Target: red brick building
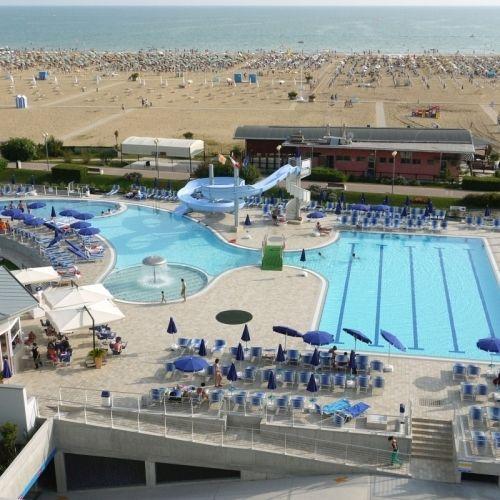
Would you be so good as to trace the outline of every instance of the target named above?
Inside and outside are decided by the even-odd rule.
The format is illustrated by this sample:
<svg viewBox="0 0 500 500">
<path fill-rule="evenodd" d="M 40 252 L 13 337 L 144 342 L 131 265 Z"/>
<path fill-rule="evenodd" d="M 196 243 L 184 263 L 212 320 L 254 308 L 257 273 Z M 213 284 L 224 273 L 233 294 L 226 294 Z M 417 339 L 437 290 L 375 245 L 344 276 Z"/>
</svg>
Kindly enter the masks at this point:
<svg viewBox="0 0 500 500">
<path fill-rule="evenodd" d="M 302 157 L 313 157 L 313 165 L 333 168 L 354 176 L 372 178 L 392 177 L 394 171 L 394 176 L 422 180 L 433 180 L 449 176 L 458 178 L 460 163 L 473 160 L 475 148 L 471 132 L 464 129 L 439 129 L 352 127 L 294 127 L 272 126 L 240 126 L 235 131 L 234 138 L 244 140 L 246 152 L 254 164 L 266 169 L 277 167 L 299 151 Z"/>
</svg>

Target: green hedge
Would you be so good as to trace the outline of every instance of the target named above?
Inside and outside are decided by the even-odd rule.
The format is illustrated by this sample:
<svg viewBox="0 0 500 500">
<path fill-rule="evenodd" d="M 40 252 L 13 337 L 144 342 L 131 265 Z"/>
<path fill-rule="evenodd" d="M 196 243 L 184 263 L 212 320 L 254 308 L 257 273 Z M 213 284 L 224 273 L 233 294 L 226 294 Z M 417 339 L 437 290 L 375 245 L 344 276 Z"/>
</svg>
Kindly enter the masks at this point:
<svg viewBox="0 0 500 500">
<path fill-rule="evenodd" d="M 88 178 L 87 175 L 88 168 L 86 166 L 70 164 L 66 165 L 65 164 L 61 164 L 56 166 L 52 167 L 52 176 L 53 182 L 57 183 L 62 182 L 67 182 L 86 183 Z"/>
<path fill-rule="evenodd" d="M 6 169 L 0 170 L 0 183 L 11 183 L 14 179 L 16 184 L 31 184 L 33 179 L 36 185 L 41 185 L 46 184 L 52 182 L 52 178 L 49 171 L 18 169 L 14 169 L 8 168 Z"/>
<path fill-rule="evenodd" d="M 463 178 L 462 183 L 462 189 L 466 190 L 489 191 L 500 191 L 500 178 L 495 176 L 496 177 L 472 177 L 468 176 Z"/>
<path fill-rule="evenodd" d="M 328 168 L 318 167 L 320 168 L 313 168 L 311 174 L 305 179 L 308 181 L 334 182 L 345 182 L 347 178 L 344 173 L 334 169 Z"/>
<path fill-rule="evenodd" d="M 468 195 L 463 198 L 460 203 L 469 208 L 485 208 L 487 204 L 491 208 L 496 209 L 500 209 L 500 194 L 496 193 L 489 194 Z"/>
</svg>

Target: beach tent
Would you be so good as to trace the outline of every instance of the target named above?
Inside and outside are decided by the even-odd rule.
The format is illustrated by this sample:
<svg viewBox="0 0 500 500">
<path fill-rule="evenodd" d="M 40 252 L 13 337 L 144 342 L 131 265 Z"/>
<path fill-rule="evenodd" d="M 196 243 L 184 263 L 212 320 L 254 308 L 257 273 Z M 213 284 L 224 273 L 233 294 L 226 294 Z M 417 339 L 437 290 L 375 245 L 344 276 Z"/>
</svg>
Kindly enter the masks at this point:
<svg viewBox="0 0 500 500">
<path fill-rule="evenodd" d="M 25 285 L 43 283 L 55 281 L 60 281 L 60 276 L 56 270 L 53 267 L 49 266 L 45 267 L 30 268 L 18 270 L 13 270 L 12 273 L 21 284 Z"/>
<path fill-rule="evenodd" d="M 23 109 L 28 108 L 28 100 L 26 96 L 24 95 L 17 95 L 15 99 L 15 104 L 17 109 Z"/>
<path fill-rule="evenodd" d="M 192 158 L 199 154 L 204 152 L 204 141 L 197 140 L 162 138 L 158 138 L 158 155 L 176 158 Z M 122 142 L 122 154 L 126 154 L 140 156 L 156 156 L 156 149 L 155 138 L 149 137 L 137 137 L 133 136 L 126 139 Z"/>
<path fill-rule="evenodd" d="M 86 304 L 93 303 L 113 298 L 112 294 L 101 284 L 94 284 L 75 287 L 53 288 L 49 288 L 43 292 L 42 297 L 45 304 L 52 309 L 66 308 L 79 306 Z"/>
</svg>

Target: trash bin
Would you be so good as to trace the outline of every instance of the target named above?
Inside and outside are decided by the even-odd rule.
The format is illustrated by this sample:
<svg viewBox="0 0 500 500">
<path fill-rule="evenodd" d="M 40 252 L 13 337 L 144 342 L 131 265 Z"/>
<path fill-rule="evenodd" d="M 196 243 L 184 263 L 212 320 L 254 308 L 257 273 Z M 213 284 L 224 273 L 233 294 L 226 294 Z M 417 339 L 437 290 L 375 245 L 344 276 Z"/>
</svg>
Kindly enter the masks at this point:
<svg viewBox="0 0 500 500">
<path fill-rule="evenodd" d="M 22 169 L 22 162 L 18 160 L 16 160 L 16 168 L 18 169 Z"/>
<path fill-rule="evenodd" d="M 101 406 L 106 407 L 111 407 L 111 393 L 108 391 L 102 391 L 101 394 Z"/>
<path fill-rule="evenodd" d="M 405 423 L 405 405 L 401 403 L 400 406 L 399 413 L 400 411 L 400 423 L 403 424 Z"/>
</svg>

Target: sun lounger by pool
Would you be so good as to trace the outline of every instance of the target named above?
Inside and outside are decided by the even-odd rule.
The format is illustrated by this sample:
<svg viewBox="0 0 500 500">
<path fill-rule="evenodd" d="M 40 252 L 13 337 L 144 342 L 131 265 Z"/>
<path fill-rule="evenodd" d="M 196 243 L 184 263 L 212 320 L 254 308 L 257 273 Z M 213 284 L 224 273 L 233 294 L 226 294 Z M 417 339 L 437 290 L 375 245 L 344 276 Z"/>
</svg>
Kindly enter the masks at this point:
<svg viewBox="0 0 500 500">
<path fill-rule="evenodd" d="M 332 415 L 337 412 L 342 411 L 350 407 L 349 399 L 341 399 L 334 402 L 321 406 L 317 405 L 321 414 L 326 415 Z"/>
<path fill-rule="evenodd" d="M 371 406 L 363 402 L 359 402 L 339 412 L 340 414 L 344 416 L 345 421 L 350 421 L 348 420 L 354 419 L 364 414 Z"/>
</svg>

